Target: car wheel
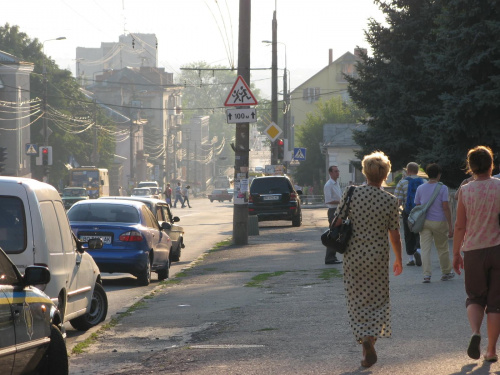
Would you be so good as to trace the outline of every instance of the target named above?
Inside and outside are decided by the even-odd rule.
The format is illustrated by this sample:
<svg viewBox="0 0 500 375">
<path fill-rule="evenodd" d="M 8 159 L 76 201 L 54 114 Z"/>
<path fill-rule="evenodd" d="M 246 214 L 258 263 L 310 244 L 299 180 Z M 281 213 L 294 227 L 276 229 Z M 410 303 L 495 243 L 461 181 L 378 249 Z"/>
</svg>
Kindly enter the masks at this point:
<svg viewBox="0 0 500 375">
<path fill-rule="evenodd" d="M 170 254 L 169 258 L 170 262 L 178 262 L 180 259 L 181 253 L 181 249 L 182 245 L 180 241 L 179 241 L 178 245 L 175 251 L 171 251 Z"/>
<path fill-rule="evenodd" d="M 44 375 L 54 374 L 59 375 L 68 374 L 69 370 L 67 349 L 64 338 L 60 330 L 53 324 L 51 324 L 50 343 L 39 366 L 39 374 Z"/>
<path fill-rule="evenodd" d="M 76 329 L 80 331 L 86 331 L 92 327 L 95 326 L 105 320 L 107 314 L 108 306 L 108 302 L 106 293 L 104 289 L 100 283 L 96 283 L 94 289 L 91 302 L 90 311 L 83 315 L 74 319 L 70 320 L 70 324 Z"/>
<path fill-rule="evenodd" d="M 169 271 L 170 263 L 169 261 L 165 269 L 162 269 L 157 271 L 158 279 L 160 281 L 167 279 L 169 276 Z"/>
<path fill-rule="evenodd" d="M 137 281 L 138 285 L 142 286 L 146 286 L 150 284 L 151 280 L 151 262 L 148 257 L 148 259 L 145 271 L 143 271 L 138 275 L 137 276 Z"/>
<path fill-rule="evenodd" d="M 295 227 L 300 227 L 301 225 L 302 219 L 302 215 L 300 210 L 299 213 L 299 214 L 293 217 L 292 220 L 292 226 Z"/>
</svg>

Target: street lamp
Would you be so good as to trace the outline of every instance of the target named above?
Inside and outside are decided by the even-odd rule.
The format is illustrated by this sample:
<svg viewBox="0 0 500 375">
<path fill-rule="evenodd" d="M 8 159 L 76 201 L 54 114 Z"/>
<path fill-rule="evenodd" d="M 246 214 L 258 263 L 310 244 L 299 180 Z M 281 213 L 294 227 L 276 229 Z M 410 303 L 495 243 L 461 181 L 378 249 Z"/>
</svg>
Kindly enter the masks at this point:
<svg viewBox="0 0 500 375">
<path fill-rule="evenodd" d="M 46 58 L 44 48 L 45 42 L 59 40 L 64 40 L 67 38 L 63 36 L 58 38 L 50 39 L 46 40 L 42 42 L 43 62 L 43 67 L 42 71 L 44 83 L 43 104 L 43 142 L 44 146 L 48 146 L 48 139 L 49 133 L 48 135 L 47 116 L 47 83 Z M 48 166 L 45 166 L 44 173 L 45 178 L 45 182 L 48 182 Z"/>
</svg>

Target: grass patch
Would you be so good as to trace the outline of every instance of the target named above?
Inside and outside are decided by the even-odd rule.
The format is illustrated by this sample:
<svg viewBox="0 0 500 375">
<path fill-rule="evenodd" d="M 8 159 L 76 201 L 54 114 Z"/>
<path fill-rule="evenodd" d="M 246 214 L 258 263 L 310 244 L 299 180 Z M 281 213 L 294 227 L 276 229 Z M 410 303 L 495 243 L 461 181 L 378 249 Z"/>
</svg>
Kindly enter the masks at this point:
<svg viewBox="0 0 500 375">
<path fill-rule="evenodd" d="M 272 331 L 279 330 L 276 328 L 265 328 L 257 330 L 257 332 L 261 332 Z"/>
<path fill-rule="evenodd" d="M 319 276 L 319 278 L 325 280 L 329 280 L 333 278 L 341 278 L 343 277 L 341 273 L 338 270 L 334 269 L 324 269 Z"/>
<path fill-rule="evenodd" d="M 247 287 L 262 287 L 261 283 L 262 283 L 273 277 L 279 276 L 284 274 L 288 271 L 276 271 L 278 272 L 260 274 L 253 277 L 252 277 L 251 281 L 244 285 Z"/>
<path fill-rule="evenodd" d="M 208 252 L 210 253 L 211 252 L 217 251 L 221 249 L 229 246 L 232 245 L 232 238 L 228 238 L 215 244 Z"/>
</svg>

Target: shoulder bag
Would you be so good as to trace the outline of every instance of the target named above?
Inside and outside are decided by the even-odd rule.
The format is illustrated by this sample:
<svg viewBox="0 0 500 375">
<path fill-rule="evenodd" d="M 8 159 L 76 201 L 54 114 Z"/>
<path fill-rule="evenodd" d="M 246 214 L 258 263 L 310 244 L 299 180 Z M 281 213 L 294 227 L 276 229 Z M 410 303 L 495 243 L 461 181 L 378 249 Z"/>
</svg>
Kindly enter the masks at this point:
<svg viewBox="0 0 500 375">
<path fill-rule="evenodd" d="M 351 199 L 353 193 L 356 187 L 352 186 L 349 189 L 346 199 L 341 208 L 338 215 L 333 218 L 330 228 L 324 232 L 321 236 L 321 240 L 323 245 L 327 247 L 333 248 L 337 253 L 344 254 L 346 251 L 348 242 L 352 234 L 352 223 L 348 217 Z M 343 212 L 344 208 L 347 204 L 344 217 L 342 219 L 342 223 L 340 226 L 332 227 L 337 221 L 341 212 Z"/>
<path fill-rule="evenodd" d="M 426 204 L 422 205 L 418 205 L 413 208 L 410 213 L 408 217 L 408 226 L 411 232 L 416 233 L 422 232 L 426 216 L 426 213 L 428 209 L 433 203 L 437 196 L 440 190 L 443 183 L 439 182 L 436 186 L 430 199 Z"/>
</svg>

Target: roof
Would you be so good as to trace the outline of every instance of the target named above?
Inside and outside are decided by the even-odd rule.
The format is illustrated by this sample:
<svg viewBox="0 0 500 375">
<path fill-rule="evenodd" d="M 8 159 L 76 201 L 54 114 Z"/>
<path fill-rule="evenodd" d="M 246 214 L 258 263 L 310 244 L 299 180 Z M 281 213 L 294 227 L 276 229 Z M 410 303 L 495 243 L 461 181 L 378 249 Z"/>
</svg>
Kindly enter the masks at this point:
<svg viewBox="0 0 500 375">
<path fill-rule="evenodd" d="M 325 147 L 340 147 L 353 146 L 357 147 L 357 145 L 353 138 L 353 130 L 366 131 L 367 126 L 363 124 L 325 124 L 323 127 L 323 142 Z"/>
</svg>

